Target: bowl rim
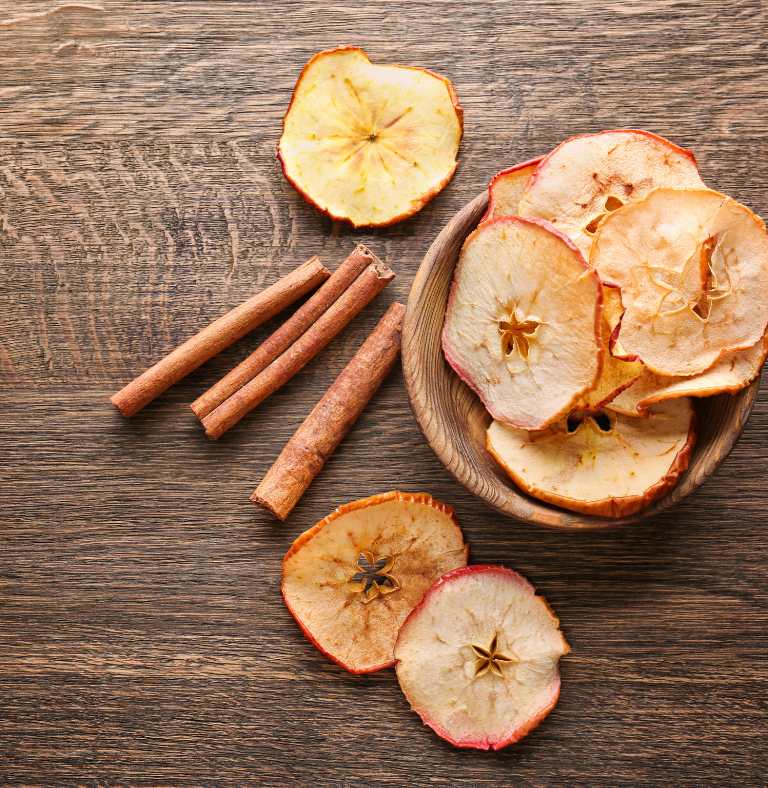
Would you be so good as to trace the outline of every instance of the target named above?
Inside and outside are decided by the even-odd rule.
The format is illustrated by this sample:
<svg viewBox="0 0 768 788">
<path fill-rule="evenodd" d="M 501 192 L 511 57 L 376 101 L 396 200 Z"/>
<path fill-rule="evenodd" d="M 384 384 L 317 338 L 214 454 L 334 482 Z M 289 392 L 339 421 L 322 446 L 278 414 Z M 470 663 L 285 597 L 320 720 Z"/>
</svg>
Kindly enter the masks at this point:
<svg viewBox="0 0 768 788">
<path fill-rule="evenodd" d="M 441 313 L 443 315 L 460 250 L 456 249 L 454 259 L 446 262 L 444 247 L 454 241 L 457 232 L 462 234 L 461 243 L 475 228 L 487 209 L 489 197 L 486 189 L 456 213 L 433 241 L 416 274 L 409 294 L 402 335 L 402 363 L 406 392 L 419 429 L 437 458 L 456 481 L 489 506 L 516 520 L 559 530 L 603 530 L 633 524 L 661 513 L 700 487 L 719 467 L 734 447 L 745 427 L 759 391 L 760 372 L 750 384 L 734 394 L 723 393 L 707 399 L 730 397 L 727 422 L 732 425 L 730 429 L 720 428 L 716 433 L 716 446 L 696 444 L 688 467 L 672 490 L 637 513 L 619 518 L 611 518 L 573 512 L 533 498 L 518 488 L 511 478 L 506 477 L 504 486 L 499 479 L 489 480 L 483 469 L 469 459 L 457 436 L 445 427 L 442 411 L 446 403 L 428 398 L 429 381 L 424 373 L 426 354 L 431 353 L 434 363 L 435 347 L 426 347 L 418 330 L 425 315 L 434 317 L 434 305 L 427 311 L 424 296 L 443 267 L 450 266 L 450 274 Z M 452 380 L 451 399 L 455 389 L 465 387 L 469 396 L 477 398 L 446 362 L 440 346 L 436 349 Z M 701 400 L 693 400 L 698 413 Z"/>
</svg>

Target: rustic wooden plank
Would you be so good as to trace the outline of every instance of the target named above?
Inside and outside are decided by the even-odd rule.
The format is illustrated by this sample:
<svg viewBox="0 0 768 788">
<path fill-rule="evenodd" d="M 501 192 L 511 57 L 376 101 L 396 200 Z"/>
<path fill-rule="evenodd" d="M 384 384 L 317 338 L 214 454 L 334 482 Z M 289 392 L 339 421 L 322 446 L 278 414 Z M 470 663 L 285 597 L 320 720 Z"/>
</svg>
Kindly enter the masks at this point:
<svg viewBox="0 0 768 788">
<path fill-rule="evenodd" d="M 531 0 L 518 4 L 386 0 L 364 7 L 352 2 L 122 2 L 118 0 L 19 0 L 0 9 L 0 485 L 0 753 L 4 786 L 332 786 L 761 785 L 765 783 L 768 610 L 765 519 L 768 413 L 765 383 L 749 425 L 729 459 L 707 484 L 668 513 L 618 532 L 562 534 L 515 522 L 487 508 L 454 482 L 425 444 L 410 412 L 399 371 L 392 373 L 284 525 L 253 507 L 247 498 L 287 441 L 393 300 L 404 301 L 421 259 L 440 228 L 504 166 L 539 154 L 572 135 L 614 127 L 643 126 L 694 149 L 707 182 L 767 215 L 768 9 L 756 0 L 585 2 Z M 408 709 L 392 670 L 355 678 L 329 662 L 303 638 L 279 597 L 280 563 L 293 538 L 343 502 L 395 488 L 429 492 L 455 507 L 476 563 L 502 563 L 526 574 L 556 609 L 573 652 L 562 661 L 563 695 L 553 714 L 523 742 L 497 754 L 458 750 L 441 741 Z M 306 206 L 282 177 L 274 152 L 293 84 L 308 56 L 341 42 L 362 45 L 374 61 L 426 66 L 451 78 L 465 110 L 466 134 L 453 183 L 418 215 L 395 227 L 369 232 L 335 225 Z M 275 318 L 206 364 L 127 422 L 107 402 L 108 395 L 204 325 L 313 254 L 332 267 L 358 242 L 365 243 L 400 275 L 319 357 L 216 444 L 208 441 L 187 405 L 279 325 Z"/>
<path fill-rule="evenodd" d="M 740 478 L 743 490 L 759 488 L 768 460 L 762 437 L 768 418 L 758 413 L 722 472 L 674 513 L 625 532 L 563 536 L 514 523 L 493 513 L 458 488 L 430 455 L 405 409 L 400 376 L 393 374 L 285 526 L 246 503 L 252 484 L 301 418 L 298 380 L 274 409 L 287 418 L 267 439 L 248 429 L 222 453 L 196 430 L 182 391 L 137 429 L 113 416 L 101 392 L 21 395 L 8 417 L 36 424 L 11 457 L 2 479 L 17 521 L 5 529 L 2 683 L 7 692 L 5 735 L 20 773 L 46 763 L 61 779 L 82 777 L 94 765 L 133 784 L 142 774 L 178 780 L 180 758 L 187 764 L 185 784 L 227 773 L 231 779 L 258 774 L 254 784 L 279 784 L 283 767 L 309 781 L 317 768 L 334 776 L 327 784 L 367 777 L 353 756 L 362 743 L 379 754 L 417 749 L 418 763 L 405 763 L 380 781 L 397 786 L 410 773 L 415 781 L 467 779 L 470 784 L 496 785 L 502 764 L 525 758 L 530 779 L 564 759 L 570 763 L 556 771 L 564 780 L 632 766 L 649 781 L 665 778 L 684 784 L 693 764 L 715 770 L 720 752 L 742 753 L 719 772 L 725 778 L 759 773 L 765 708 L 760 700 L 766 684 L 765 540 L 759 498 L 752 509 L 733 503 L 732 479 Z M 392 671 L 368 678 L 347 676 L 306 642 L 283 606 L 277 585 L 281 558 L 294 536 L 348 496 L 353 485 L 359 496 L 389 487 L 426 489 L 455 505 L 472 549 L 472 562 L 502 562 L 527 574 L 555 606 L 575 654 L 563 662 L 564 697 L 550 720 L 512 753 L 483 760 L 435 741 L 400 698 Z M 202 761 L 185 759 L 185 747 L 207 753 Z M 68 763 L 66 754 L 83 750 L 91 756 Z M 658 757 L 674 750 L 685 754 L 672 763 Z M 97 465 L 86 458 L 101 450 L 109 455 Z M 80 450 L 70 457 L 75 426 Z M 187 465 L 183 480 L 177 477 L 180 461 Z M 366 726 L 384 714 L 387 724 Z"/>
</svg>

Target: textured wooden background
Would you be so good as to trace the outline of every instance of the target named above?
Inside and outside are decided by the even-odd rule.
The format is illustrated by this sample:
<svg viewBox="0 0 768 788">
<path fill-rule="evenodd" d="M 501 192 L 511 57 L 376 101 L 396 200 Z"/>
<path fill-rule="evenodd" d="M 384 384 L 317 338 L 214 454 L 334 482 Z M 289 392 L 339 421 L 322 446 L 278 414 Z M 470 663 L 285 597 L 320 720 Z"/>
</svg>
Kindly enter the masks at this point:
<svg viewBox="0 0 768 788">
<path fill-rule="evenodd" d="M 473 499 L 439 465 L 414 425 L 399 373 L 394 371 L 285 525 L 253 507 L 247 499 L 284 444 L 394 299 L 405 301 L 418 264 L 442 225 L 503 167 L 547 151 L 568 136 L 615 127 L 645 127 L 696 151 L 705 181 L 768 216 L 768 7 L 759 0 L 675 0 L 459 2 L 83 2 L 15 0 L 0 4 L 0 614 L 0 784 L 11 786 L 759 786 L 768 780 L 768 535 L 766 531 L 768 398 L 762 394 L 743 439 L 715 478 L 671 512 L 628 530 L 590 535 L 549 532 L 504 518 Z M 393 670 L 354 678 L 323 657 L 304 639 L 280 599 L 281 559 L 295 537 L 343 502 L 395 488 L 429 492 L 456 507 L 475 563 L 502 563 L 525 574 L 554 605 L 573 651 L 562 663 L 563 689 L 557 710 L 523 742 L 497 753 L 456 750 L 424 727 L 400 694 Z M 424 66 L 451 78 L 465 111 L 466 132 L 455 179 L 422 213 L 393 228 L 368 233 L 334 225 L 304 204 L 283 178 L 274 154 L 293 84 L 310 55 L 340 43 L 360 44 L 374 61 Z M 187 405 L 280 323 L 262 326 L 126 422 L 107 401 L 109 395 L 200 327 L 313 254 L 334 267 L 358 241 L 370 245 L 400 276 L 321 356 L 217 443 L 209 443 Z"/>
</svg>

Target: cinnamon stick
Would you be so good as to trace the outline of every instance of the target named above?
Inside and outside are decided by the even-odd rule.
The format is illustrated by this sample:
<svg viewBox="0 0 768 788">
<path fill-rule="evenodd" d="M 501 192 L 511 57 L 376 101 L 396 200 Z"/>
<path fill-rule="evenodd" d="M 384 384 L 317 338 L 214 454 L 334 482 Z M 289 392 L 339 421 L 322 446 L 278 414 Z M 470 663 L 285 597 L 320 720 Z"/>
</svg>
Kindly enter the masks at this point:
<svg viewBox="0 0 768 788">
<path fill-rule="evenodd" d="M 245 415 L 286 382 L 332 340 L 396 275 L 386 265 L 378 261 L 369 266 L 327 311 L 283 354 L 248 383 L 232 395 L 202 420 L 207 436 L 214 441 Z"/>
<path fill-rule="evenodd" d="M 201 420 L 252 379 L 292 345 L 344 292 L 368 265 L 379 260 L 364 246 L 358 245 L 355 249 L 313 296 L 247 358 L 189 406 Z"/>
<path fill-rule="evenodd" d="M 291 439 L 250 499 L 255 504 L 269 511 L 281 520 L 285 520 L 318 472 L 352 426 L 396 362 L 399 353 L 405 306 L 394 302 L 376 328 Z"/>
<path fill-rule="evenodd" d="M 124 416 L 130 417 L 173 384 L 253 329 L 272 317 L 329 277 L 330 273 L 319 261 L 317 257 L 313 257 L 273 284 L 218 319 L 187 341 L 111 397 L 110 400 Z"/>
</svg>

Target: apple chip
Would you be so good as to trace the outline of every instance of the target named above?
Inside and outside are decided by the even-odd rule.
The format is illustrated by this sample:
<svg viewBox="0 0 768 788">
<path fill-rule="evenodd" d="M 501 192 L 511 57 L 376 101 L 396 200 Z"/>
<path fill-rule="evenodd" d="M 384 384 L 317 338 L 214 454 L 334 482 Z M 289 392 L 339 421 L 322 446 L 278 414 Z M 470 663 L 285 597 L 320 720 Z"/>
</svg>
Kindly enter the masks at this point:
<svg viewBox="0 0 768 788">
<path fill-rule="evenodd" d="M 468 548 L 452 509 L 426 494 L 408 494 L 395 491 L 371 497 L 342 506 L 296 540 L 284 559 L 282 593 L 287 606 L 308 639 L 335 662 L 353 673 L 370 673 L 392 665 L 394 644 L 401 624 L 426 591 L 442 574 L 466 564 Z"/>
<path fill-rule="evenodd" d="M 518 215 L 519 204 L 523 196 L 526 184 L 543 157 L 521 163 L 501 171 L 494 176 L 489 185 L 489 204 L 488 209 L 481 222 L 487 221 L 498 216 L 507 216 Z"/>
<path fill-rule="evenodd" d="M 768 237 L 763 222 L 744 206 L 712 190 L 657 189 L 641 201 L 625 206 L 603 221 L 594 239 L 590 261 L 603 279 L 619 285 L 625 310 L 618 337 L 624 352 L 637 355 L 650 370 L 660 375 L 694 375 L 709 369 L 723 354 L 755 346 L 764 334 L 768 320 Z"/>
<path fill-rule="evenodd" d="M 482 224 L 467 238 L 460 257 L 450 293 L 442 337 L 445 358 L 455 371 L 478 395 L 493 417 L 523 429 L 542 429 L 569 412 L 583 394 L 593 387 L 602 369 L 603 349 L 601 335 L 602 287 L 597 272 L 587 266 L 579 252 L 567 238 L 545 223 L 513 217 L 499 217 Z"/>
<path fill-rule="evenodd" d="M 622 205 L 643 199 L 652 190 L 661 187 L 700 189 L 704 187 L 693 154 L 656 135 L 640 130 L 616 130 L 573 138 L 563 143 L 543 159 L 527 186 L 519 207 L 520 216 L 543 219 L 550 222 L 573 241 L 587 259 L 594 234 L 600 221 Z"/>
<path fill-rule="evenodd" d="M 639 419 L 608 411 L 596 416 L 585 416 L 578 424 L 566 418 L 544 431 L 532 432 L 516 429 L 494 420 L 487 432 L 487 445 L 490 452 L 522 490 L 537 498 L 576 512 L 616 518 L 637 512 L 664 495 L 676 485 L 679 476 L 688 466 L 696 435 L 696 418 L 689 398 L 668 400 L 653 407 L 647 419 Z"/>
<path fill-rule="evenodd" d="M 606 405 L 608 409 L 631 416 L 646 416 L 649 406 L 667 399 L 683 397 L 703 397 L 726 393 L 734 394 L 749 384 L 758 374 L 768 353 L 768 338 L 764 338 L 751 348 L 724 354 L 714 365 L 704 372 L 693 376 L 681 377 L 659 376 L 647 371 L 643 376 Z"/>
<path fill-rule="evenodd" d="M 445 187 L 453 174 L 462 133 L 462 111 L 449 80 L 423 69 L 371 64 L 363 50 L 347 46 L 315 54 L 302 70 L 284 121 L 284 130 L 277 149 L 285 175 L 305 200 L 333 219 L 347 221 L 355 227 L 389 225 L 413 215 Z"/>
<path fill-rule="evenodd" d="M 624 309 L 621 300 L 619 288 L 612 285 L 603 285 L 604 300 L 601 324 L 603 345 L 605 350 L 603 368 L 595 388 L 585 394 L 576 407 L 580 410 L 598 410 L 630 386 L 643 375 L 645 368 L 641 362 L 626 360 L 612 355 L 610 348 L 612 335 L 620 323 Z"/>
<path fill-rule="evenodd" d="M 523 738 L 545 718 L 557 703 L 560 690 L 559 659 L 570 652 L 556 617 L 547 603 L 522 576 L 501 566 L 468 566 L 445 575 L 432 586 L 401 627 L 395 648 L 397 679 L 411 706 L 438 735 L 457 746 L 497 750 Z"/>
</svg>

